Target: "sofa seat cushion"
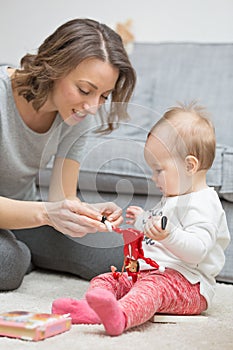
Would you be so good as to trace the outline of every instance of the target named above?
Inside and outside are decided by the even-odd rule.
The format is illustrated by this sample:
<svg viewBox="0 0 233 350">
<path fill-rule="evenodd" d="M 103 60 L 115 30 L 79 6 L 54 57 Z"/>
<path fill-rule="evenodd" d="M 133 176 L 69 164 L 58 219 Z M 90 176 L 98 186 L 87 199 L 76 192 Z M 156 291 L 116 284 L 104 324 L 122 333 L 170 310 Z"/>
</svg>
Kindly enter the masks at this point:
<svg viewBox="0 0 233 350">
<path fill-rule="evenodd" d="M 145 142 L 138 140 L 114 137 L 102 136 L 98 139 L 90 137 L 88 140 L 87 151 L 80 166 L 79 187 L 80 190 L 89 190 L 103 192 L 131 193 L 142 194 L 161 194 L 155 187 L 151 180 L 151 172 L 144 159 L 144 146 Z"/>
</svg>

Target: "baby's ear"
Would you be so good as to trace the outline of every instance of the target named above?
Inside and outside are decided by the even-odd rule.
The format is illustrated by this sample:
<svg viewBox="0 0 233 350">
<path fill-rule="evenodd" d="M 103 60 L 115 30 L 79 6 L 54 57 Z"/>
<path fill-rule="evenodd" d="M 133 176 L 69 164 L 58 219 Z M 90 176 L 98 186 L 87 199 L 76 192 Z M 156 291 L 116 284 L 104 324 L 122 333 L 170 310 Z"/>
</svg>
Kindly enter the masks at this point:
<svg viewBox="0 0 233 350">
<path fill-rule="evenodd" d="M 187 157 L 186 155 L 185 162 L 186 170 L 190 175 L 196 173 L 199 167 L 199 163 L 198 159 L 195 156 L 189 155 Z"/>
</svg>

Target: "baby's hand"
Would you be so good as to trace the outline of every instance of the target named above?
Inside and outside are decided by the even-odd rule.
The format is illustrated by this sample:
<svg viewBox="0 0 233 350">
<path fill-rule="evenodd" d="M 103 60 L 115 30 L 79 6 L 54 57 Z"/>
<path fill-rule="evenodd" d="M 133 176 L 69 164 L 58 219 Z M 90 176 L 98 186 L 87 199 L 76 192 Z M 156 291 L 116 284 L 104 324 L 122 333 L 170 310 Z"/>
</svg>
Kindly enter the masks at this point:
<svg viewBox="0 0 233 350">
<path fill-rule="evenodd" d="M 167 219 L 164 215 L 161 219 L 161 216 L 156 216 L 154 217 L 153 217 L 147 221 L 144 227 L 144 234 L 148 237 L 154 240 L 159 241 L 164 239 L 169 235 L 169 231 L 167 230 L 166 229 Z"/>
<path fill-rule="evenodd" d="M 130 219 L 125 222 L 130 225 L 134 225 L 138 216 L 141 215 L 144 211 L 141 207 L 135 206 L 129 206 L 126 211 L 126 218 Z"/>
</svg>

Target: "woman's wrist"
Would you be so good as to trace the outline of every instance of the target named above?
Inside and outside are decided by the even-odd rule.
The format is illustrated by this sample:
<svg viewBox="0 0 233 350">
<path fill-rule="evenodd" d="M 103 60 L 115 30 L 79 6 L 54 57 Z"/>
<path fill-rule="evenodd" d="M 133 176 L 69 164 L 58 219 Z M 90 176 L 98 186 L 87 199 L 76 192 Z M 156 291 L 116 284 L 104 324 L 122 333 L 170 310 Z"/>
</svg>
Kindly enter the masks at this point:
<svg viewBox="0 0 233 350">
<path fill-rule="evenodd" d="M 42 226 L 46 225 L 51 226 L 50 217 L 49 219 L 48 210 L 48 205 L 49 207 L 52 203 L 43 202 L 39 202 L 40 207 L 37 213 L 36 220 L 38 224 L 38 226 Z"/>
</svg>

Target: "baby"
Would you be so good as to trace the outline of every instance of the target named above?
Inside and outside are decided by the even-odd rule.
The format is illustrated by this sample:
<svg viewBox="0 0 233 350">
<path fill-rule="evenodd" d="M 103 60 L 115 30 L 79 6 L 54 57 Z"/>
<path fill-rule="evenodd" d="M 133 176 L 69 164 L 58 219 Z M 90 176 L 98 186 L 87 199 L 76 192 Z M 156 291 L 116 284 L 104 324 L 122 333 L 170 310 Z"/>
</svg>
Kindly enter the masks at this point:
<svg viewBox="0 0 233 350">
<path fill-rule="evenodd" d="M 153 172 L 153 180 L 162 193 L 162 199 L 154 208 L 147 212 L 137 206 L 130 206 L 127 210 L 127 223 L 134 224 L 136 229 L 143 231 L 145 236 L 142 245 L 145 256 L 156 261 L 165 268 L 164 273 L 144 262 L 140 262 L 140 277 L 132 280 L 125 271 L 119 278 L 115 278 L 113 273 L 102 274 L 91 280 L 89 289 L 83 300 L 63 299 L 54 300 L 52 311 L 59 314 L 70 313 L 74 323 L 103 324 L 108 335 L 121 335 L 127 329 L 142 324 L 151 319 L 155 313 L 163 313 L 181 315 L 190 315 L 199 314 L 209 307 L 214 296 L 216 283 L 215 278 L 221 270 L 225 260 L 224 251 L 230 240 L 225 214 L 218 196 L 214 189 L 209 187 L 206 182 L 206 173 L 214 161 L 216 144 L 214 128 L 204 109 L 192 103 L 188 106 L 182 105 L 169 109 L 163 116 L 152 128 L 147 139 L 144 152 L 146 161 Z M 168 219 L 166 227 L 161 227 L 161 219 L 165 215 Z"/>
</svg>

